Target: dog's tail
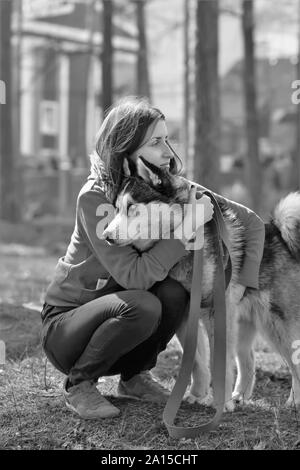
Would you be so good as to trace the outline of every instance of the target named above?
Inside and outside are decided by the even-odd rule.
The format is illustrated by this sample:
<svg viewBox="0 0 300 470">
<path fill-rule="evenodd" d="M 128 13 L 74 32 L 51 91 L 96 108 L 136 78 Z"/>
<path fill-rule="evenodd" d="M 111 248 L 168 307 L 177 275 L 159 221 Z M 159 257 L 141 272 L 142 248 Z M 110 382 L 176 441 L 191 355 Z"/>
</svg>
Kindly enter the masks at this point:
<svg viewBox="0 0 300 470">
<path fill-rule="evenodd" d="M 277 227 L 280 231 L 283 239 L 286 243 L 292 255 L 299 259 L 300 259 L 300 192 L 295 192 L 289 194 L 279 202 L 274 211 L 273 222 Z"/>
</svg>

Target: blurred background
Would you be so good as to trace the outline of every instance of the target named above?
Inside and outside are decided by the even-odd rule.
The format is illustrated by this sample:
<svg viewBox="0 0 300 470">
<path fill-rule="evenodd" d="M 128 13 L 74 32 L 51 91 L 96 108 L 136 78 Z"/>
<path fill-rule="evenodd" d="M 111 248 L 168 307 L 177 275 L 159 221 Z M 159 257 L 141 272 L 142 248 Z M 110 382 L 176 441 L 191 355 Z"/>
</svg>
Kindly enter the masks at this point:
<svg viewBox="0 0 300 470">
<path fill-rule="evenodd" d="M 122 423 L 86 427 L 69 420 L 61 409 L 60 385 L 62 377 L 46 359 L 41 346 L 41 321 L 39 313 L 58 258 L 63 256 L 73 230 L 76 198 L 89 172 L 89 156 L 106 109 L 119 98 L 128 95 L 145 96 L 166 115 L 171 142 L 183 160 L 185 176 L 207 187 L 253 209 L 266 220 L 278 200 L 288 192 L 300 189 L 300 0 L 0 0 L 0 448 L 27 449 L 150 449 L 196 449 L 189 438 L 179 445 L 169 441 L 161 426 L 160 409 L 124 404 Z M 280 407 L 289 396 L 289 375 L 277 356 L 262 341 L 256 348 L 257 381 L 254 404 L 227 417 L 222 432 L 199 439 L 198 449 L 240 448 L 253 449 L 299 448 L 299 416 Z M 180 353 L 174 341 L 160 357 L 155 374 L 169 387 L 180 366 Z M 100 386 L 110 396 L 117 382 L 110 378 Z M 190 426 L 199 418 L 198 408 L 191 407 Z"/>
<path fill-rule="evenodd" d="M 73 221 L 77 194 L 89 171 L 89 155 L 94 146 L 96 133 L 106 109 L 119 98 L 131 94 L 145 96 L 165 113 L 172 142 L 182 159 L 186 176 L 232 199 L 248 205 L 265 218 L 279 198 L 291 190 L 300 189 L 300 107 L 294 99 L 300 86 L 295 81 L 300 78 L 300 0 L 0 0 L 1 37 L 0 48 L 1 103 L 0 108 L 0 218 L 3 231 L 7 223 L 30 223 L 33 227 L 48 223 L 66 224 Z"/>
</svg>

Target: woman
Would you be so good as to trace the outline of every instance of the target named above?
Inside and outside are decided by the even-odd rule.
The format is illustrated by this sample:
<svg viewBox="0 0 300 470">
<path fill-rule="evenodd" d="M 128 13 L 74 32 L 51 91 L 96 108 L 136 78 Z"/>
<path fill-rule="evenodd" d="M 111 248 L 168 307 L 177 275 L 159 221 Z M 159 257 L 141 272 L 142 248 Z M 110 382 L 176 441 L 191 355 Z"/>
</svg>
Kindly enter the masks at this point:
<svg viewBox="0 0 300 470">
<path fill-rule="evenodd" d="M 109 245 L 97 235 L 97 225 L 101 219 L 98 215 L 100 204 L 114 204 L 124 177 L 124 167 L 139 155 L 155 165 L 167 167 L 174 174 L 178 174 L 180 161 L 168 143 L 166 125 L 164 115 L 145 101 L 135 98 L 128 98 L 115 105 L 107 115 L 97 135 L 96 150 L 91 158 L 91 174 L 78 195 L 75 227 L 65 256 L 58 261 L 53 280 L 47 290 L 42 315 L 43 324 L 42 335 L 45 353 L 54 366 L 68 376 L 64 382 L 64 394 L 67 407 L 86 419 L 110 417 L 118 415 L 120 411 L 101 395 L 95 385 L 99 377 L 120 374 L 118 395 L 159 402 L 166 401 L 169 392 L 155 380 L 150 371 L 155 366 L 158 354 L 164 349 L 182 321 L 188 301 L 188 295 L 181 285 L 168 277 L 168 272 L 186 253 L 186 246 L 198 227 L 191 228 L 192 206 L 196 204 L 204 204 L 204 219 L 198 225 L 204 224 L 212 218 L 213 208 L 207 195 L 197 201 L 195 189 L 191 189 L 190 198 L 179 233 L 181 238 L 159 241 L 147 252 L 139 253 L 132 247 L 117 247 Z M 250 267 L 251 272 L 241 279 L 238 295 L 242 296 L 245 286 L 257 287 L 258 270 L 262 251 L 261 245 L 263 224 L 255 214 L 242 206 L 229 202 L 241 213 L 249 232 L 248 249 L 244 267 Z"/>
</svg>

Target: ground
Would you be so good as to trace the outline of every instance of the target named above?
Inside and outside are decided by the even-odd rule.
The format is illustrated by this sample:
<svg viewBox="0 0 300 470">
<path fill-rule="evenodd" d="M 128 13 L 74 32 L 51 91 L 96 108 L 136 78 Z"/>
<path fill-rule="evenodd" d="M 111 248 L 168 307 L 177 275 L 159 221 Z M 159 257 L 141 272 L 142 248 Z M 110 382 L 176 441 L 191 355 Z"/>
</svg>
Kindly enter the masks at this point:
<svg viewBox="0 0 300 470">
<path fill-rule="evenodd" d="M 257 364 L 257 381 L 252 403 L 238 407 L 234 413 L 224 414 L 219 428 L 194 440 L 185 439 L 177 440 L 169 438 L 162 420 L 163 406 L 117 398 L 116 393 L 117 377 L 110 377 L 99 382 L 99 388 L 122 412 L 117 418 L 85 422 L 79 419 L 65 408 L 61 392 L 63 375 L 54 369 L 43 353 L 40 343 L 40 331 L 41 323 L 39 313 L 31 308 L 42 302 L 45 289 L 50 279 L 58 257 L 63 253 L 64 246 L 53 233 L 45 235 L 40 227 L 29 234 L 26 239 L 26 245 L 20 244 L 20 239 L 24 240 L 24 229 L 15 230 L 2 224 L 0 228 L 0 319 L 0 339 L 6 343 L 6 363 L 0 366 L 0 449 L 142 449 L 146 450 L 231 449 L 300 449 L 300 412 L 295 409 L 286 409 L 283 405 L 289 394 L 290 377 L 286 367 L 262 340 L 258 342 L 256 354 Z M 155 373 L 165 385 L 171 388 L 178 373 L 181 356 L 177 342 L 173 340 L 166 351 L 160 355 Z M 190 426 L 206 422 L 213 411 L 203 406 L 183 403 L 179 411 L 177 423 Z M 37 236 L 40 243 L 37 247 Z"/>
</svg>

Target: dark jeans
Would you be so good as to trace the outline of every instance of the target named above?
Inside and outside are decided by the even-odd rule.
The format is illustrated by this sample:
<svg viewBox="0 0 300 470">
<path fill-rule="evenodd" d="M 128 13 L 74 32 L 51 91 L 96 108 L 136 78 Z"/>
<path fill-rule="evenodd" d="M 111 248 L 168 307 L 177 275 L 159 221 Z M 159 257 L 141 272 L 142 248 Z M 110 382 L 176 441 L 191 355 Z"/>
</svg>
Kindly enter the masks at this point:
<svg viewBox="0 0 300 470">
<path fill-rule="evenodd" d="M 119 290 L 67 311 L 67 308 L 52 308 L 46 304 L 42 313 L 43 322 L 42 339 L 44 350 L 51 363 L 59 370 L 68 375 L 71 382 L 76 384 L 84 380 L 96 380 L 102 376 L 121 374 L 122 380 L 128 380 L 136 374 L 144 370 L 149 370 L 155 366 L 158 354 L 164 350 L 180 324 L 185 314 L 189 298 L 188 294 L 182 286 L 176 281 L 168 277 L 164 280 L 156 283 L 149 291 L 139 290 Z"/>
</svg>

